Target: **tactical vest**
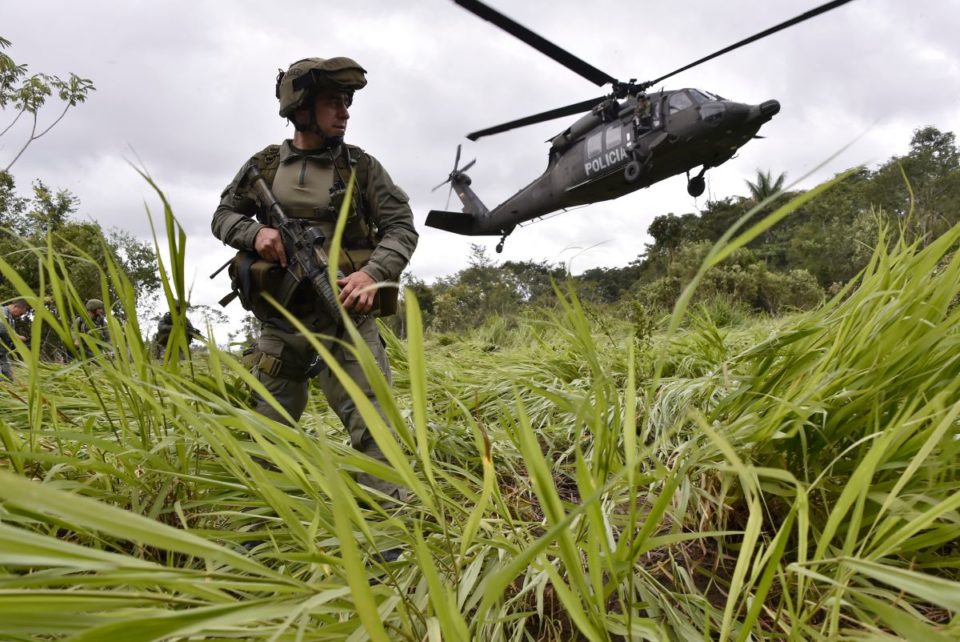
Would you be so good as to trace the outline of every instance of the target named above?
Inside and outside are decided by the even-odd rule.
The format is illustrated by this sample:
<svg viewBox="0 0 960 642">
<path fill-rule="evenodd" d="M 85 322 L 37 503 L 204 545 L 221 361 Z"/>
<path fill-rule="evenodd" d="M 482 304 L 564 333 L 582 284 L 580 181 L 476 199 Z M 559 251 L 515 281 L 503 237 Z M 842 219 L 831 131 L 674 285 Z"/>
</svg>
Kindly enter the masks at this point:
<svg viewBox="0 0 960 642">
<path fill-rule="evenodd" d="M 325 249 L 329 248 L 338 218 L 346 183 L 352 170 L 356 172 L 354 196 L 351 202 L 338 256 L 338 269 L 345 274 L 350 274 L 366 265 L 379 240 L 379 227 L 365 201 L 366 195 L 363 191 L 369 173 L 368 158 L 361 148 L 351 145 L 341 144 L 341 153 L 334 158 L 334 193 L 329 207 L 324 210 L 284 211 L 291 218 L 315 220 L 326 238 Z M 286 271 L 276 263 L 263 260 L 255 252 L 240 250 L 231 262 L 229 270 L 233 292 L 220 301 L 223 306 L 238 295 L 244 308 L 250 311 L 260 320 L 289 329 L 289 325 L 261 294 L 267 292 L 277 299 Z M 280 164 L 280 145 L 270 145 L 254 156 L 252 160 L 271 189 Z M 302 283 L 296 294 L 285 306 L 296 317 L 306 316 L 315 310 L 315 296 L 309 283 Z M 386 316 L 396 313 L 396 288 L 386 288 L 377 291 L 373 315 Z M 257 221 L 269 225 L 264 207 L 258 207 Z"/>
</svg>

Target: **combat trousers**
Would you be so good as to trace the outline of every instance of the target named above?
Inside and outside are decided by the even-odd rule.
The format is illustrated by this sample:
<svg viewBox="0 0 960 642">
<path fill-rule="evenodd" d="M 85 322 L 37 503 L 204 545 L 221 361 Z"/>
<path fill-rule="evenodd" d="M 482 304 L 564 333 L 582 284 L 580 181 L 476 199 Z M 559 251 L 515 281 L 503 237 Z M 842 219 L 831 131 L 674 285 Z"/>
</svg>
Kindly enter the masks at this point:
<svg viewBox="0 0 960 642">
<path fill-rule="evenodd" d="M 308 402 L 310 381 L 306 374 L 316 355 L 307 338 L 302 335 L 286 332 L 274 326 L 264 324 L 257 346 L 257 353 L 253 374 L 296 422 L 300 419 Z M 340 419 L 348 433 L 353 448 L 385 463 L 385 458 L 372 436 L 354 402 L 329 367 L 324 366 L 317 379 L 330 407 Z M 355 355 L 343 346 L 332 345 L 329 339 L 323 342 L 331 351 L 336 360 L 380 414 L 385 416 Z M 389 383 L 392 379 L 389 362 L 374 319 L 369 317 L 356 327 Z M 359 483 L 396 497 L 401 495 L 398 487 L 377 477 L 362 473 L 356 477 Z M 254 392 L 253 396 L 256 412 L 278 421 L 285 422 L 278 412 L 258 394 Z M 337 323 L 313 320 L 316 334 L 332 337 L 337 336 Z"/>
<path fill-rule="evenodd" d="M 12 367 L 9 356 L 5 354 L 0 357 L 0 375 L 7 380 L 12 382 L 14 379 Z"/>
</svg>

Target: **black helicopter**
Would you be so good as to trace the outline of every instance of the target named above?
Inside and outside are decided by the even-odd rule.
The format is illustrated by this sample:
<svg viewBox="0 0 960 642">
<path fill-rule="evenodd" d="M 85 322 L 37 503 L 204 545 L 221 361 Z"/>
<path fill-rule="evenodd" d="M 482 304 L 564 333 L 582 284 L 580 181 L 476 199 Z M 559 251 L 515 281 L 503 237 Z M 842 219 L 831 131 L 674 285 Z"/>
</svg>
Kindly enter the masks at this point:
<svg viewBox="0 0 960 642">
<path fill-rule="evenodd" d="M 853 0 L 834 0 L 648 82 L 620 81 L 580 59 L 477 0 L 454 0 L 459 6 L 492 23 L 599 86 L 611 85 L 612 93 L 467 134 L 470 140 L 578 113 L 589 112 L 550 140 L 547 168 L 542 175 L 492 210 L 487 209 L 470 187 L 472 179 L 465 173 L 475 161 L 459 168 L 461 149 L 458 144 L 453 172 L 435 190 L 450 182 L 463 204 L 463 212 L 430 210 L 425 225 L 463 235 L 493 235 L 502 237 L 495 250 L 501 253 L 505 239 L 518 224 L 569 207 L 614 199 L 677 174 L 687 173 L 689 195 L 697 197 L 705 190 L 704 172 L 729 160 L 741 146 L 756 137 L 760 128 L 781 110 L 778 100 L 768 100 L 756 106 L 734 102 L 710 92 L 692 88 L 646 93 L 649 88 L 667 78 L 750 43 L 831 10 Z M 690 170 L 702 168 L 692 177 Z"/>
</svg>

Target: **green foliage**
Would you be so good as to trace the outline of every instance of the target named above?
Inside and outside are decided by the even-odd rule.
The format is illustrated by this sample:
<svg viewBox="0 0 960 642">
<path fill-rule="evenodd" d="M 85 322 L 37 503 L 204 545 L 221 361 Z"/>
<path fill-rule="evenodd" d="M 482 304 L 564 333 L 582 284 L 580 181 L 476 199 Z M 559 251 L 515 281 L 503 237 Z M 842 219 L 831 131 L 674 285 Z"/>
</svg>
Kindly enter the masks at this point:
<svg viewBox="0 0 960 642">
<path fill-rule="evenodd" d="M 771 171 L 765 172 L 758 170 L 756 181 L 746 181 L 750 193 L 750 197 L 755 204 L 766 200 L 778 194 L 783 188 L 786 178 L 786 174 L 782 173 L 774 178 Z"/>
<path fill-rule="evenodd" d="M 12 44 L 0 36 L 0 110 L 12 109 L 16 114 L 13 118 L 0 132 L 0 137 L 7 135 L 22 116 L 27 115 L 31 122 L 29 135 L 23 144 L 2 170 L 7 173 L 31 144 L 46 134 L 61 121 L 69 109 L 85 101 L 88 94 L 96 89 L 91 81 L 71 73 L 66 80 L 54 75 L 42 73 L 29 74 L 27 64 L 17 64 L 4 50 Z M 39 114 L 53 95 L 64 105 L 59 115 L 44 127 L 40 127 L 38 119 Z"/>
<path fill-rule="evenodd" d="M 116 301 L 120 298 L 113 281 L 104 278 L 104 266 L 112 264 L 125 275 L 134 292 L 134 307 L 116 307 L 112 312 L 120 318 L 135 316 L 135 303 L 156 293 L 160 286 L 155 253 L 147 244 L 120 229 L 107 233 L 95 222 L 73 220 L 79 200 L 67 190 L 51 191 L 41 180 L 34 183 L 33 198 L 28 199 L 16 196 L 14 181 L 8 173 L 0 173 L 0 254 L 32 290 L 39 295 L 46 306 L 56 280 L 68 277 L 81 302 L 91 298 Z M 61 360 L 69 358 L 75 348 L 72 341 L 52 331 L 44 334 L 41 352 L 46 359 Z M 0 301 L 16 297 L 18 290 L 15 283 L 5 280 L 0 283 Z M 65 320 L 69 323 L 84 310 L 81 306 Z"/>
<path fill-rule="evenodd" d="M 44 73 L 31 74 L 26 64 L 17 63 L 4 50 L 11 46 L 10 41 L 0 37 L 0 110 L 5 116 L 12 111 L 14 115 L 0 130 L 0 138 L 18 135 L 15 125 L 26 115 L 30 133 L 0 171 L 0 254 L 51 311 L 46 298 L 54 294 L 47 286 L 54 279 L 69 277 L 81 298 L 105 298 L 104 285 L 109 290 L 111 286 L 103 278 L 103 267 L 111 263 L 116 264 L 135 280 L 135 287 L 139 295 L 148 294 L 159 287 L 154 255 L 148 246 L 119 231 L 106 235 L 97 223 L 70 220 L 79 205 L 79 199 L 69 191 L 51 189 L 41 180 L 34 181 L 31 198 L 18 195 L 11 168 L 32 143 L 51 131 L 64 117 L 69 109 L 85 101 L 88 94 L 95 89 L 91 81 L 71 73 L 67 79 Z M 76 348 L 69 336 L 48 331 L 44 336 L 40 352 L 46 358 L 61 360 L 67 358 Z M 40 126 L 39 116 L 52 98 L 62 102 L 61 112 L 47 124 Z M 0 300 L 15 296 L 17 285 L 8 280 L 0 282 Z M 114 312 L 122 318 L 126 312 L 119 309 Z"/>
<path fill-rule="evenodd" d="M 105 232 L 96 222 L 72 220 L 79 202 L 76 196 L 65 190 L 53 192 L 41 181 L 35 182 L 33 199 L 18 198 L 14 192 L 14 183 L 11 176 L 0 171 L 0 204 L 6 204 L 6 209 L 0 211 L 3 227 L 0 231 L 0 255 L 4 256 L 32 288 L 39 288 L 41 265 L 37 260 L 36 251 L 49 245 L 50 251 L 62 259 L 64 274 L 69 274 L 71 281 L 85 298 L 99 297 L 101 293 L 101 271 L 108 258 L 118 265 L 132 281 L 138 298 L 148 296 L 160 289 L 160 282 L 156 270 L 156 255 L 149 245 L 136 239 L 130 233 L 120 230 Z M 10 298 L 14 293 L 13 284 L 5 283 L 0 286 L 0 298 Z"/>
<path fill-rule="evenodd" d="M 39 361 L 36 341 L 45 328 L 66 332 L 60 315 L 40 310 L 21 353 L 17 384 L 3 384 L 0 442 L 0 637 L 16 639 L 463 640 L 864 639 L 894 632 L 910 639 L 956 639 L 960 581 L 955 560 L 960 531 L 960 332 L 959 225 L 929 246 L 892 240 L 886 229 L 856 284 L 812 312 L 761 321 L 737 315 L 729 297 L 707 299 L 687 316 L 680 305 L 665 331 L 655 312 L 632 302 L 630 314 L 605 317 L 584 310 L 572 284 L 561 284 L 552 311 L 498 319 L 438 341 L 424 334 L 420 306 L 408 291 L 404 342 L 385 334 L 395 371 L 394 389 L 375 379 L 383 418 L 360 393 L 353 397 L 391 463 L 389 468 L 352 450 L 328 407 L 316 399 L 295 430 L 255 414 L 244 405 L 242 388 L 260 385 L 233 356 L 214 348 L 185 362 L 152 360 L 137 331 L 109 318 L 117 349 L 111 360 L 92 342 L 93 356 L 62 368 Z M 706 284 L 711 268 L 760 265 L 743 246 L 800 203 L 777 209 L 738 237 L 708 249 L 691 287 Z M 412 497 L 403 507 L 379 507 L 350 474 L 367 471 L 405 484 Z M 182 291 L 182 237 L 165 203 L 171 259 L 162 263 L 169 293 Z M 57 310 L 80 301 L 71 284 L 47 268 Z M 122 273 L 111 264 L 103 276 L 127 307 L 134 291 Z M 38 297 L 0 257 L 0 271 L 30 300 Z M 362 347 L 357 356 L 373 378 L 377 367 Z M 399 560 L 383 563 L 379 550 L 403 550 Z"/>
<path fill-rule="evenodd" d="M 752 240 L 748 246 L 771 272 L 788 273 L 794 270 L 805 270 L 814 276 L 823 289 L 846 283 L 865 267 L 878 240 L 878 228 L 885 224 L 896 234 L 928 243 L 960 221 L 960 156 L 953 133 L 926 127 L 914 131 L 909 153 L 902 157 L 894 157 L 874 171 L 861 168 L 843 174 L 849 175 L 841 185 L 819 198 L 805 204 L 780 223 Z M 702 241 L 716 242 L 749 208 L 764 203 L 759 213 L 769 212 L 781 201 L 768 199 L 783 188 L 786 176 L 758 171 L 756 180 L 747 182 L 749 197 L 732 197 L 707 203 L 701 214 L 668 215 L 655 218 L 648 232 L 655 239 L 638 261 L 641 275 L 637 280 L 649 284 L 666 276 L 682 247 Z M 639 283 L 633 290 L 643 289 Z"/>
<path fill-rule="evenodd" d="M 486 254 L 483 246 L 473 245 L 468 267 L 449 278 L 440 280 L 434 287 L 433 308 L 433 327 L 440 331 L 455 331 L 476 327 L 489 317 L 512 313 L 521 303 L 523 295 L 511 274 L 499 269 Z"/>
<path fill-rule="evenodd" d="M 771 271 L 750 249 L 742 248 L 734 252 L 722 263 L 705 272 L 692 301 L 712 306 L 721 305 L 740 312 L 733 315 L 734 319 L 749 311 L 776 314 L 792 310 L 810 309 L 822 303 L 825 294 L 814 277 L 807 270 L 797 269 L 785 273 Z M 674 252 L 673 259 L 667 269 L 667 275 L 649 284 L 638 282 L 631 294 L 635 299 L 652 308 L 664 311 L 672 309 L 683 289 L 696 277 L 712 246 L 708 241 L 682 243 Z"/>
</svg>

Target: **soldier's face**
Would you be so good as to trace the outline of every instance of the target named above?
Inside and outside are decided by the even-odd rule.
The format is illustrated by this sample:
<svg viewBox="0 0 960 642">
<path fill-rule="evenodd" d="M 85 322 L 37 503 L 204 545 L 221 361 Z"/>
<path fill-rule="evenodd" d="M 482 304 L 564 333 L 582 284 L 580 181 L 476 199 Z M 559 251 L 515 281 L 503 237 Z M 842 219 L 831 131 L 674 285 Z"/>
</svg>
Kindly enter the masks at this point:
<svg viewBox="0 0 960 642">
<path fill-rule="evenodd" d="M 352 97 L 348 93 L 338 92 L 324 92 L 317 96 L 315 102 L 315 119 L 318 127 L 325 136 L 340 137 L 345 136 L 347 121 L 350 117 L 348 109 L 352 102 Z"/>
</svg>

